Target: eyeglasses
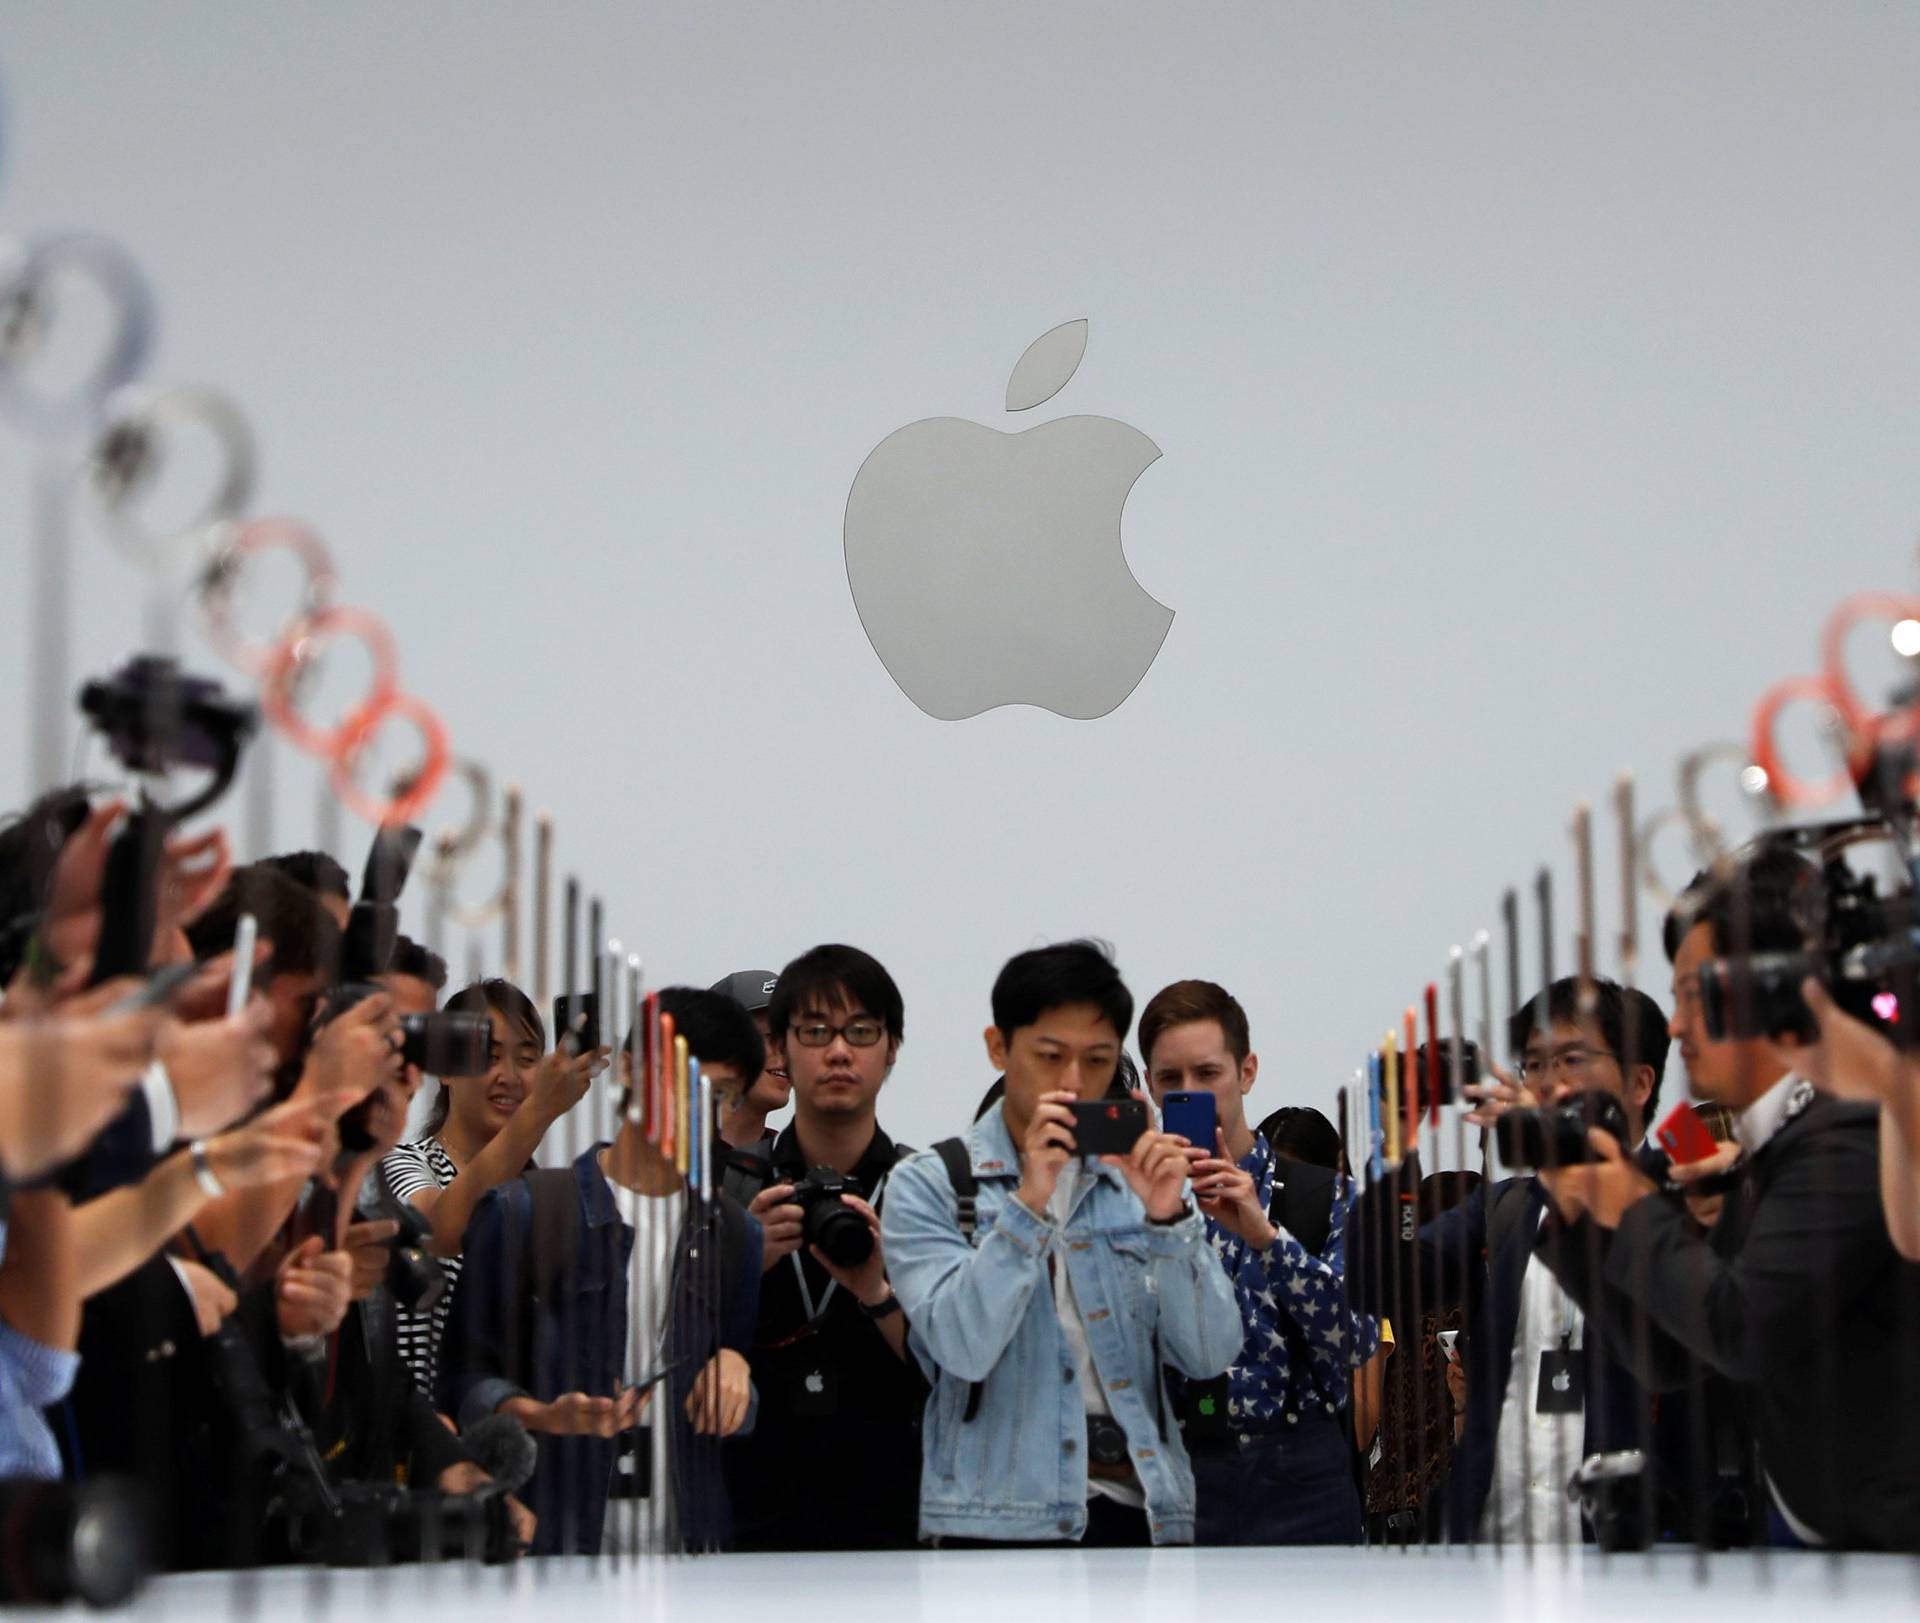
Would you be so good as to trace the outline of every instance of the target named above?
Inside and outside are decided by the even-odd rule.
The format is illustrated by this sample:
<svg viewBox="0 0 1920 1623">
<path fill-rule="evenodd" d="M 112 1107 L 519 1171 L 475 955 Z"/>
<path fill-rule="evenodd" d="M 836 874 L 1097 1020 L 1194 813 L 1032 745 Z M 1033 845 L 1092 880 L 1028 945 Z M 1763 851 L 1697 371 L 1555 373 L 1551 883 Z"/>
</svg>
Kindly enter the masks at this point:
<svg viewBox="0 0 1920 1623">
<path fill-rule="evenodd" d="M 1601 1050 L 1573 1047 L 1545 1056 L 1523 1057 L 1516 1068 L 1521 1082 L 1544 1081 L 1556 1067 L 1572 1078 L 1580 1078 L 1612 1059 L 1612 1055 Z"/>
<path fill-rule="evenodd" d="M 802 1046 L 810 1048 L 826 1048 L 837 1037 L 843 1037 L 851 1047 L 864 1048 L 876 1045 L 886 1035 L 883 1023 L 870 1017 L 860 1017 L 839 1025 L 816 1020 L 789 1026 L 789 1035 Z"/>
</svg>

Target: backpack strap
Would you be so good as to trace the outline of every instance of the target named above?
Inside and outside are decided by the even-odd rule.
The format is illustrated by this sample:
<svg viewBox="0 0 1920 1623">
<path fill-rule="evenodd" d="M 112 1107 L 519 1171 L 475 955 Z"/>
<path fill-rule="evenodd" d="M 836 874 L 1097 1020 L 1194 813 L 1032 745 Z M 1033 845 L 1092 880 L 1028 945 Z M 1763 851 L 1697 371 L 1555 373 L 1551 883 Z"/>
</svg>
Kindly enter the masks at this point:
<svg viewBox="0 0 1920 1623">
<path fill-rule="evenodd" d="M 932 1147 L 942 1163 L 955 1196 L 956 1218 L 962 1238 L 970 1248 L 974 1245 L 978 1226 L 977 1213 L 978 1182 L 973 1175 L 970 1152 L 964 1140 L 948 1137 Z M 963 1418 L 963 1424 L 972 1422 L 976 1418 L 982 1399 L 984 1382 L 970 1382 Z"/>
</svg>

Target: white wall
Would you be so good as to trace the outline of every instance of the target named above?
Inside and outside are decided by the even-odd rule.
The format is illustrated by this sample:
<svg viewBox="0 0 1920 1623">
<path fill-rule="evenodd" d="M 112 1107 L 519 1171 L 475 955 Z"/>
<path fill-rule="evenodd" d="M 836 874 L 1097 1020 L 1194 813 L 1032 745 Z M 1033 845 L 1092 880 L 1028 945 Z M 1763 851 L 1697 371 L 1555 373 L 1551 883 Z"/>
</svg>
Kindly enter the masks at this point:
<svg viewBox="0 0 1920 1623">
<path fill-rule="evenodd" d="M 1108 936 L 1141 997 L 1180 974 L 1219 977 L 1253 1013 L 1266 1101 L 1327 1104 L 1365 1046 L 1540 859 L 1564 865 L 1567 814 L 1629 762 L 1657 781 L 1686 746 L 1739 730 L 1764 684 L 1809 662 L 1824 605 L 1848 588 L 1912 580 L 1920 265 L 1920 15 L 1903 7 L 942 5 L 0 5 L 0 65 L 9 106 L 0 229 L 88 223 L 128 242 L 162 292 L 161 375 L 218 382 L 245 401 L 265 448 L 264 508 L 302 512 L 335 540 L 353 597 L 393 616 L 409 685 L 440 706 L 463 748 L 521 780 L 656 976 L 704 980 L 838 937 L 879 953 L 905 987 L 910 1035 L 884 1117 L 919 1143 L 957 1126 L 987 1078 L 978 1038 L 992 974 L 1011 951 L 1072 932 Z M 861 635 L 841 564 L 840 519 L 854 470 L 888 431 L 938 412 L 996 421 L 1009 368 L 1037 333 L 1081 314 L 1093 325 L 1080 375 L 1040 412 L 1118 415 L 1163 447 L 1125 517 L 1133 570 L 1178 615 L 1157 666 L 1118 713 L 1089 725 L 1022 708 L 943 725 L 898 693 Z M 79 664 L 101 667 L 138 636 L 139 586 L 102 542 L 75 542 Z M 307 839 L 312 792 L 281 755 L 276 841 Z M 26 455 L 0 441 L 10 560 L 22 556 Z M 0 715 L 0 759 L 24 791 L 25 716 Z M 17 594 L 0 677 L 24 682 L 24 607 Z"/>
</svg>

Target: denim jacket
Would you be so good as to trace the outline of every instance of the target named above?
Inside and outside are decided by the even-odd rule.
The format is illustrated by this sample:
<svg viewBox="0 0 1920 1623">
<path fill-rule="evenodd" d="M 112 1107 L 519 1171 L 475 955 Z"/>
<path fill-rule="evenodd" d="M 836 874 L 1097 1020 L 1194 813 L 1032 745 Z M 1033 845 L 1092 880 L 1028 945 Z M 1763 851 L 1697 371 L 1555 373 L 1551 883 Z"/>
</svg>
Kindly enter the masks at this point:
<svg viewBox="0 0 1920 1623">
<path fill-rule="evenodd" d="M 1061 1334 L 1049 1272 L 1049 1256 L 1068 1269 L 1094 1362 L 1143 1488 L 1153 1543 L 1192 1542 L 1194 1509 L 1193 1473 L 1161 1383 L 1160 1357 L 1196 1380 L 1224 1372 L 1240 1350 L 1243 1329 L 1233 1293 L 1196 1212 L 1170 1225 L 1149 1224 L 1139 1200 L 1116 1170 L 1095 1165 L 1062 1230 L 1014 1199 L 1021 1174 L 1018 1155 L 997 1106 L 976 1123 L 966 1139 L 978 1188 L 976 1237 L 971 1247 L 959 1229 L 954 1192 L 936 1153 L 922 1153 L 895 1168 L 882 1227 L 889 1277 L 913 1328 L 912 1345 L 934 1383 L 924 1420 L 920 1534 L 1012 1541 L 1075 1541 L 1086 1531 L 1086 1417 L 1076 1366 Z M 984 1383 L 975 1419 L 964 1421 L 970 1387 Z"/>
</svg>

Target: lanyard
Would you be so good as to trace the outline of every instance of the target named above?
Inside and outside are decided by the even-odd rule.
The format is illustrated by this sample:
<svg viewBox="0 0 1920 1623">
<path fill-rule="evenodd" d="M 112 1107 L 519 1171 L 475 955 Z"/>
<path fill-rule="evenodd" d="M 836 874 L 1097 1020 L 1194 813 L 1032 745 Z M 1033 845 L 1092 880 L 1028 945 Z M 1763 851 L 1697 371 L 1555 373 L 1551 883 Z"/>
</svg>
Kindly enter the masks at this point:
<svg viewBox="0 0 1920 1623">
<path fill-rule="evenodd" d="M 806 1276 L 798 1249 L 790 1257 L 806 1317 L 801 1334 L 817 1329 L 823 1321 L 826 1309 L 839 1288 L 839 1280 L 830 1280 L 828 1287 L 816 1306 Z M 878 1212 L 890 1171 L 878 1180 L 868 1204 Z"/>
</svg>

